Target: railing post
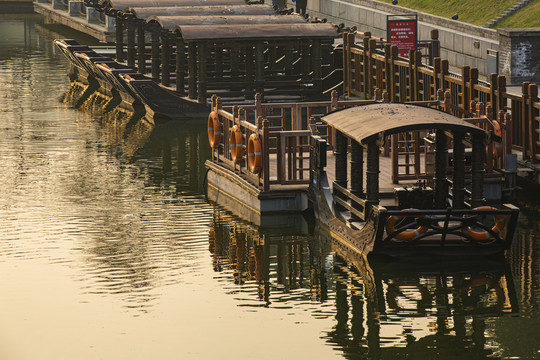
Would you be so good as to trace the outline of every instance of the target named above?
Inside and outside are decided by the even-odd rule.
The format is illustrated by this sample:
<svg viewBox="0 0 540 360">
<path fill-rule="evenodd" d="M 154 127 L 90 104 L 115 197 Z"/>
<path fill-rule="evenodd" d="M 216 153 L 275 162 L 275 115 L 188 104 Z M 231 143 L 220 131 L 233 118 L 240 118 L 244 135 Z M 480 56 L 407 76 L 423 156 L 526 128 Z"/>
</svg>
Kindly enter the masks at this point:
<svg viewBox="0 0 540 360">
<path fill-rule="evenodd" d="M 163 33 L 161 37 L 161 75 L 162 73 L 161 80 L 161 84 L 166 87 L 170 86 L 170 46 L 168 38 L 168 34 Z"/>
<path fill-rule="evenodd" d="M 262 94 L 264 90 L 264 45 L 262 41 L 258 40 L 255 45 L 255 91 L 260 94 Z"/>
<path fill-rule="evenodd" d="M 497 90 L 498 80 L 498 74 L 495 73 L 491 73 L 490 76 L 489 90 L 490 96 L 490 102 L 494 110 L 494 113 L 497 117 L 501 109 L 499 108 L 500 102 L 498 96 Z"/>
<path fill-rule="evenodd" d="M 270 186 L 269 179 L 270 176 L 269 171 L 269 144 L 268 146 L 269 138 L 269 121 L 265 118 L 263 121 L 261 116 L 258 119 L 259 124 L 262 119 L 263 139 L 262 149 L 263 151 L 263 191 L 266 192 L 270 190 Z"/>
<path fill-rule="evenodd" d="M 367 219 L 370 209 L 370 205 L 379 205 L 379 147 L 376 141 L 370 141 L 367 146 L 367 158 L 366 181 L 366 207 L 364 212 Z"/>
<path fill-rule="evenodd" d="M 539 135 L 540 137 L 540 133 L 537 132 L 538 128 L 536 124 L 537 123 L 536 119 L 538 111 L 534 106 L 535 103 L 538 102 L 538 86 L 535 84 L 529 84 L 529 101 L 528 105 L 529 109 L 528 113 L 529 117 L 529 124 L 528 128 L 529 138 L 529 145 L 531 161 L 533 163 L 539 162 L 539 159 L 537 159 L 537 154 L 539 154 L 539 150 L 537 146 L 537 142 L 540 142 Z"/>
<path fill-rule="evenodd" d="M 245 86 L 245 99 L 252 99 L 254 95 L 254 78 L 255 74 L 254 63 L 254 47 L 248 44 L 245 49 L 245 81 L 246 79 Z"/>
<path fill-rule="evenodd" d="M 497 108 L 499 111 L 502 110 L 506 110 L 507 105 L 506 104 L 506 98 L 503 96 L 506 92 L 506 80 L 505 76 L 499 75 L 497 79 L 497 92 L 496 90 L 497 96 L 496 96 L 498 103 Z"/>
<path fill-rule="evenodd" d="M 483 192 L 484 178 L 485 169 L 484 168 L 484 159 L 485 149 L 484 140 L 482 136 L 474 135 L 472 141 L 472 174 L 471 197 L 471 206 L 476 207 L 480 206 L 484 204 L 484 196 Z"/>
<path fill-rule="evenodd" d="M 335 90 L 334 89 L 331 93 L 331 109 L 333 110 L 337 110 L 339 106 L 338 103 L 338 92 Z"/>
<path fill-rule="evenodd" d="M 139 22 L 137 26 L 137 51 L 138 69 L 138 73 L 142 74 L 146 74 L 146 65 L 145 42 L 145 31 L 143 22 Z"/>
<path fill-rule="evenodd" d="M 184 41 L 180 36 L 176 40 L 176 91 L 181 94 L 185 94 L 185 88 L 184 90 L 185 82 L 185 56 L 186 58 Z"/>
<path fill-rule="evenodd" d="M 119 63 L 124 61 L 124 54 L 123 50 L 124 40 L 124 21 L 121 17 L 117 17 L 116 20 L 116 59 Z"/>
<path fill-rule="evenodd" d="M 317 96 L 321 95 L 322 91 L 322 58 L 321 39 L 314 39 L 312 42 L 312 53 L 313 81 L 314 91 Z M 352 34 L 352 35 L 354 39 L 354 34 Z"/>
<path fill-rule="evenodd" d="M 464 133 L 455 131 L 453 135 L 453 160 L 454 164 L 453 175 L 453 183 L 452 190 L 453 198 L 452 207 L 455 209 L 460 209 L 464 208 L 465 190 L 465 146 L 463 142 L 464 138 Z"/>
<path fill-rule="evenodd" d="M 469 87 L 468 87 L 470 72 L 470 67 L 468 66 L 463 66 L 462 69 L 462 81 L 461 85 L 462 93 L 462 104 L 459 104 L 459 100 L 457 105 L 468 111 L 474 112 L 475 109 L 470 109 L 469 106 L 471 100 L 473 100 L 470 96 L 468 92 Z M 457 93 L 456 96 L 458 95 Z"/>
<path fill-rule="evenodd" d="M 132 19 L 127 19 L 127 65 L 130 67 L 135 68 L 135 57 L 136 53 L 135 44 L 135 29 L 136 27 Z"/>
<path fill-rule="evenodd" d="M 376 76 L 376 71 L 374 75 L 373 72 L 373 66 L 375 62 L 374 58 L 376 54 L 376 39 L 370 39 L 369 42 L 369 68 L 370 75 L 368 79 L 368 82 L 370 91 L 372 91 L 377 86 L 376 82 L 374 85 L 374 80 L 373 78 L 375 74 Z"/>
<path fill-rule="evenodd" d="M 433 61 L 435 57 L 440 57 L 440 45 L 438 40 L 439 38 L 439 34 L 437 29 L 432 29 L 430 33 L 430 36 L 432 41 L 429 53 L 429 64 L 433 66 Z"/>
<path fill-rule="evenodd" d="M 207 97 L 207 69 L 206 46 L 206 42 L 200 41 L 198 44 L 198 58 L 197 62 L 198 66 L 197 73 L 197 102 L 202 104 L 206 103 Z"/>
<path fill-rule="evenodd" d="M 351 178 L 351 193 L 354 195 L 359 197 L 363 195 L 363 147 L 357 140 L 351 139 Z M 358 210 L 361 210 L 361 206 L 355 203 L 354 202 L 353 207 Z"/>
<path fill-rule="evenodd" d="M 151 32 L 151 63 L 152 79 L 158 83 L 160 76 L 160 47 L 159 34 L 157 30 L 153 29 Z"/>
<path fill-rule="evenodd" d="M 448 87 L 445 79 L 448 74 L 449 76 L 449 63 L 447 59 L 441 61 L 441 72 L 440 77 L 441 75 L 440 85 L 443 90 L 447 89 Z"/>
<path fill-rule="evenodd" d="M 437 130 L 436 133 L 435 156 L 435 175 L 434 179 L 435 189 L 435 208 L 446 208 L 446 199 L 448 191 L 447 178 L 446 180 L 447 162 L 448 155 L 447 144 L 447 136 L 443 130 Z"/>
<path fill-rule="evenodd" d="M 346 188 L 347 186 L 347 154 L 348 140 L 346 136 L 340 131 L 336 130 L 335 135 L 335 147 L 334 151 L 335 157 L 335 182 L 339 185 Z"/>
<path fill-rule="evenodd" d="M 255 104 L 254 102 L 255 108 L 255 118 L 257 119 L 260 117 L 265 117 L 266 113 L 265 115 L 262 105 L 262 96 L 260 93 L 256 93 L 255 96 Z"/>
<path fill-rule="evenodd" d="M 439 75 L 441 71 L 441 59 L 438 57 L 434 59 L 433 66 L 433 71 L 432 75 L 434 83 L 434 86 L 435 90 L 442 89 L 444 90 L 442 85 L 440 83 L 440 77 Z M 426 89 L 424 89 L 424 99 L 422 100 L 427 100 L 426 97 L 425 93 Z"/>
<path fill-rule="evenodd" d="M 522 108 L 522 114 L 521 112 L 522 117 L 521 121 L 517 126 L 521 125 L 521 129 L 518 130 L 521 132 L 522 154 L 522 159 L 527 161 L 528 157 L 527 145 L 528 141 L 528 133 L 529 125 L 528 127 L 529 113 L 528 115 L 529 106 L 528 108 L 529 95 L 528 93 L 530 84 L 527 81 L 522 84 L 522 100 L 521 104 Z"/>
<path fill-rule="evenodd" d="M 196 60 L 197 48 L 196 43 L 191 40 L 188 44 L 188 97 L 191 99 L 197 99 L 197 64 Z"/>
<path fill-rule="evenodd" d="M 477 68 L 470 68 L 469 87 L 469 96 L 471 100 L 476 99 L 475 92 L 475 87 L 478 83 L 478 81 L 479 73 Z"/>
<path fill-rule="evenodd" d="M 506 146 L 505 153 L 508 154 L 512 154 L 512 131 L 513 133 L 512 117 L 510 113 L 504 113 L 502 114 L 501 115 L 501 119 L 503 118 L 503 114 L 504 114 L 504 121 L 506 132 L 505 138 L 506 142 Z"/>
<path fill-rule="evenodd" d="M 348 41 L 349 38 L 347 33 L 343 31 L 342 35 L 343 45 L 343 88 L 344 94 L 350 95 L 349 90 L 350 92 L 349 78 L 350 80 L 350 49 Z"/>
<path fill-rule="evenodd" d="M 365 36 L 363 39 L 363 82 L 362 86 L 363 90 L 363 96 L 366 100 L 371 98 L 371 90 L 369 87 L 369 80 L 371 77 L 370 56 L 369 47 L 369 43 L 370 37 Z M 350 68 L 349 73 L 350 75 Z"/>
<path fill-rule="evenodd" d="M 421 78 L 419 69 L 422 67 L 422 55 L 420 51 L 415 51 L 414 54 L 415 54 L 414 59 L 414 79 L 415 83 L 414 88 L 414 92 L 413 96 L 414 101 L 420 100 L 420 84 Z M 431 100 L 431 95 L 430 93 L 428 99 Z"/>
<path fill-rule="evenodd" d="M 452 107 L 451 98 L 451 94 L 450 90 L 446 90 L 444 94 L 444 109 L 448 114 L 452 114 Z"/>
</svg>

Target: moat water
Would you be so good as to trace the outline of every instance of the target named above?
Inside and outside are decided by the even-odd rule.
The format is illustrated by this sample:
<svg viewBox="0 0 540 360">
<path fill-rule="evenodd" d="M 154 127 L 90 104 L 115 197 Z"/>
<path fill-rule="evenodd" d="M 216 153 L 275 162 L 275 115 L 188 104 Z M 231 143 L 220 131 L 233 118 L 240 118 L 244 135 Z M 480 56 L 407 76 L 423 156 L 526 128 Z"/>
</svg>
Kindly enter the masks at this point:
<svg viewBox="0 0 540 360">
<path fill-rule="evenodd" d="M 506 262 L 488 261 L 447 267 L 422 264 L 348 262 L 333 251 L 333 243 L 322 233 L 303 226 L 287 229 L 261 229 L 206 201 L 202 184 L 205 176 L 204 162 L 209 156 L 204 118 L 199 125 L 179 122 L 154 126 L 142 120 L 126 126 L 121 113 L 106 116 L 73 108 L 60 100 L 69 88 L 69 62 L 53 48 L 52 40 L 61 36 L 38 15 L 0 15 L 0 360 L 45 359 L 491 359 L 540 359 L 540 264 L 540 214 L 538 205 L 523 203 L 516 238 Z"/>
</svg>

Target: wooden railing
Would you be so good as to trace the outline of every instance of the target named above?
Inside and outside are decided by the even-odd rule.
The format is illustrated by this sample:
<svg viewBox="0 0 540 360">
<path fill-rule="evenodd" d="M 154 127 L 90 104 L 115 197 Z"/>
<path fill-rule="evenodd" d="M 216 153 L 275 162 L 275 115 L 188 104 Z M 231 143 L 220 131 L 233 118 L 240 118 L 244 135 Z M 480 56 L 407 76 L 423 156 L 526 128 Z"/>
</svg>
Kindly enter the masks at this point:
<svg viewBox="0 0 540 360">
<path fill-rule="evenodd" d="M 309 138 L 314 131 L 322 138 L 326 140 L 331 148 L 333 144 L 333 130 L 319 121 L 320 117 L 333 110 L 345 107 L 376 102 L 371 100 L 338 101 L 337 92 L 333 92 L 330 101 L 294 103 L 262 103 L 260 94 L 256 94 L 254 104 L 238 106 L 223 106 L 220 97 L 212 96 L 212 111 L 218 115 L 222 135 L 219 144 L 212 151 L 212 161 L 234 172 L 244 179 L 266 192 L 270 190 L 271 185 L 289 186 L 309 183 Z M 262 144 L 263 152 L 262 170 L 257 174 L 251 173 L 246 160 L 249 137 L 253 134 L 258 134 Z M 231 155 L 229 137 L 230 129 L 237 124 L 242 134 L 242 144 L 244 155 L 240 162 L 233 162 Z"/>
<path fill-rule="evenodd" d="M 380 50 L 375 39 L 366 36 L 361 39 L 361 43 L 356 42 L 355 33 L 343 33 L 344 56 L 344 91 L 350 95 L 370 99 L 377 88 L 388 93 L 389 101 L 396 102 L 436 100 L 438 91 L 450 91 L 453 108 L 452 113 L 457 116 L 468 117 L 477 110 L 472 107 L 473 101 L 491 107 L 494 120 L 504 124 L 506 117 L 505 111 L 512 117 L 511 142 L 512 148 L 522 152 L 522 160 L 529 160 L 533 163 L 540 163 L 540 105 L 537 85 L 526 83 L 522 85 L 521 96 L 507 92 L 506 77 L 496 74 L 491 74 L 489 83 L 479 80 L 479 69 L 463 66 L 460 74 L 450 73 L 448 60 L 435 58 L 432 66 L 422 64 L 422 54 L 418 51 L 410 51 L 409 60 L 397 56 L 397 47 L 387 44 Z"/>
</svg>

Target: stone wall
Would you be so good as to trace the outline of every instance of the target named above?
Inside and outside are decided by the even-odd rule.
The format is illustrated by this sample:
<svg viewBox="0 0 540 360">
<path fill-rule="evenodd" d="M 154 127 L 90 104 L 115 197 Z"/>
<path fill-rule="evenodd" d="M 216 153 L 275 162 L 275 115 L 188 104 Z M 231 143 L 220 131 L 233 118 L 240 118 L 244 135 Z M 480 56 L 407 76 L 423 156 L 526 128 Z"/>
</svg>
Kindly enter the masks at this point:
<svg viewBox="0 0 540 360">
<path fill-rule="evenodd" d="M 498 29 L 500 41 L 499 50 L 500 66 L 499 68 L 500 74 L 506 76 L 508 84 L 518 84 L 524 82 L 540 83 L 540 28 L 517 28 L 515 29 Z"/>
<path fill-rule="evenodd" d="M 499 50 L 499 43 L 497 31 L 415 11 L 381 2 L 369 0 L 308 0 L 308 7 L 307 11 L 310 15 L 322 17 L 336 23 L 343 23 L 347 26 L 357 25 L 359 31 L 371 31 L 374 36 L 386 38 L 386 15 L 391 14 L 418 14 L 418 39 L 425 40 L 430 40 L 430 30 L 438 29 L 441 48 L 441 58 L 449 60 L 449 64 L 455 71 L 465 65 L 477 68 L 485 81 L 486 69 L 486 57 L 488 49 Z"/>
</svg>

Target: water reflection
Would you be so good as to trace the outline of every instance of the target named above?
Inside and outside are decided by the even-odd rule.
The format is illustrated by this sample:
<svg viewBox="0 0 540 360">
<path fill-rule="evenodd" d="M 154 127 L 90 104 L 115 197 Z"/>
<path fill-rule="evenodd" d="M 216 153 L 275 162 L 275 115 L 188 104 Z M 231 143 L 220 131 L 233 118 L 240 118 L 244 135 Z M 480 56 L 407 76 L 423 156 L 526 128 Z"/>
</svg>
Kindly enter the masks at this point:
<svg viewBox="0 0 540 360">
<path fill-rule="evenodd" d="M 334 348 L 340 350 L 347 359 L 394 359 L 398 358 L 477 359 L 499 357 L 508 353 L 503 335 L 498 333 L 500 319 L 517 319 L 510 315 L 529 311 L 534 281 L 529 281 L 523 271 L 530 273 L 532 256 L 526 254 L 535 241 L 518 241 L 512 259 L 519 255 L 520 273 L 512 271 L 512 265 L 502 257 L 469 262 L 390 262 L 379 259 L 365 259 L 350 252 L 321 229 L 316 228 L 314 235 L 302 234 L 282 234 L 278 236 L 248 223 L 215 206 L 213 210 L 212 227 L 209 234 L 209 250 L 212 256 L 214 272 L 229 274 L 225 277 L 231 293 L 242 292 L 249 296 L 238 298 L 241 306 L 279 306 L 292 299 L 295 307 L 302 307 L 306 300 L 324 307 L 331 304 L 335 309 L 331 312 L 325 307 L 324 313 L 311 310 L 314 317 L 335 317 L 335 325 L 322 336 Z M 527 286 L 516 290 L 512 272 Z M 300 296 L 291 296 L 297 289 L 305 289 Z"/>
</svg>

